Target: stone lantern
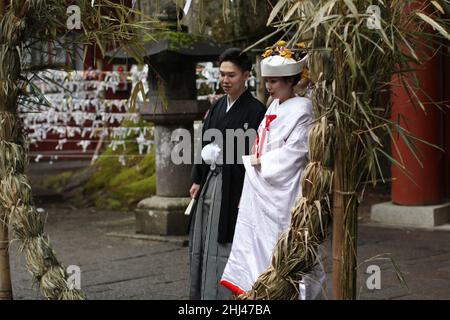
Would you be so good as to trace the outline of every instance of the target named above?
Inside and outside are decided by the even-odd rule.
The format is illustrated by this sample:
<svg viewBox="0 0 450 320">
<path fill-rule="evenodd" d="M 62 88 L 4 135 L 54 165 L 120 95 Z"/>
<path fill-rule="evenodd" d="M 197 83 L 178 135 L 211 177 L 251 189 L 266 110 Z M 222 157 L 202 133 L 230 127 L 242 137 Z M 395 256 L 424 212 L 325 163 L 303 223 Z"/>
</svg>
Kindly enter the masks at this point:
<svg viewBox="0 0 450 320">
<path fill-rule="evenodd" d="M 207 102 L 197 101 L 196 71 L 197 62 L 206 61 L 216 61 L 218 56 L 227 48 L 208 39 L 201 39 L 183 31 L 166 31 L 157 36 L 157 41 L 150 42 L 145 45 L 149 66 L 149 97 L 148 102 L 140 104 L 139 111 L 144 119 L 154 123 L 154 129 L 156 172 L 156 195 L 141 201 L 135 212 L 137 233 L 161 235 L 182 235 L 187 233 L 189 218 L 184 213 L 190 201 L 189 190 L 191 183 L 190 175 L 192 164 L 175 164 L 171 158 L 172 149 L 178 142 L 172 140 L 172 133 L 179 128 L 189 131 L 191 135 L 191 143 L 193 147 L 193 121 L 202 119 L 209 106 Z M 176 18 L 168 14 L 166 18 L 169 24 L 176 25 Z M 169 6 L 167 12 L 174 11 Z"/>
</svg>

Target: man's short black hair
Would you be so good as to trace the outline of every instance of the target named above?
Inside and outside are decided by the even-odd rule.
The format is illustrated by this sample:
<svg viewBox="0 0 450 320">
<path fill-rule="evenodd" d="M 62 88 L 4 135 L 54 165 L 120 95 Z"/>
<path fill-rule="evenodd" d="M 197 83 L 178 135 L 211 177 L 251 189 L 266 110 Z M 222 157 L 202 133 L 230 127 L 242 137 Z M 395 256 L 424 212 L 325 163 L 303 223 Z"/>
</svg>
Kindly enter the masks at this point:
<svg viewBox="0 0 450 320">
<path fill-rule="evenodd" d="M 247 54 L 242 52 L 242 50 L 238 48 L 229 48 L 222 53 L 219 58 L 219 65 L 220 65 L 224 62 L 230 62 L 234 64 L 243 72 L 247 71 L 251 71 L 252 67 L 252 63 L 250 59 Z"/>
</svg>

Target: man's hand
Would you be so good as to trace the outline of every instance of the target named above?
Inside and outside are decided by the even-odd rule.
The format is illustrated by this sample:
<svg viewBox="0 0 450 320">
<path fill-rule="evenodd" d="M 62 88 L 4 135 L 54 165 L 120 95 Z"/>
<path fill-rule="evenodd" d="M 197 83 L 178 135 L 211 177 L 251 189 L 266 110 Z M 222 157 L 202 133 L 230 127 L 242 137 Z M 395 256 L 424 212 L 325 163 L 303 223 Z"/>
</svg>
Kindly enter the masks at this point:
<svg viewBox="0 0 450 320">
<path fill-rule="evenodd" d="M 200 188 L 200 185 L 198 184 L 193 183 L 191 187 L 189 193 L 190 191 L 190 194 L 191 198 L 195 198 L 196 197 L 198 192 Z"/>
</svg>

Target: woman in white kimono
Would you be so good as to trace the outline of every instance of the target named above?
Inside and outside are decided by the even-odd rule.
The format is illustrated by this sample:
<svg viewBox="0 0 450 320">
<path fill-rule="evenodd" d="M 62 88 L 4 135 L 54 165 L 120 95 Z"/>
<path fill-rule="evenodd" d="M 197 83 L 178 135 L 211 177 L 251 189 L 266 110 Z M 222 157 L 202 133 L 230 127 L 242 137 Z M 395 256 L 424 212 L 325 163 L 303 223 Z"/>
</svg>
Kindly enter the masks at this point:
<svg viewBox="0 0 450 320">
<path fill-rule="evenodd" d="M 260 124 L 252 155 L 242 157 L 246 172 L 232 249 L 220 283 L 236 294 L 241 294 L 249 290 L 260 275 L 269 267 L 274 249 L 281 234 L 289 228 L 291 217 L 291 212 L 296 200 L 301 194 L 300 178 L 307 162 L 308 146 L 307 142 L 309 129 L 312 121 L 312 105 L 310 99 L 296 96 L 293 87 L 298 83 L 303 66 L 306 62 L 306 57 L 299 62 L 291 58 L 291 51 L 282 48 L 281 54 L 269 56 L 261 61 L 261 69 L 269 94 L 274 99 Z M 305 299 L 317 298 L 311 291 L 323 291 L 316 288 L 306 288 L 303 279 L 300 284 L 300 298 Z M 324 273 L 319 269 L 319 279 L 315 283 L 321 283 L 324 279 Z"/>
</svg>

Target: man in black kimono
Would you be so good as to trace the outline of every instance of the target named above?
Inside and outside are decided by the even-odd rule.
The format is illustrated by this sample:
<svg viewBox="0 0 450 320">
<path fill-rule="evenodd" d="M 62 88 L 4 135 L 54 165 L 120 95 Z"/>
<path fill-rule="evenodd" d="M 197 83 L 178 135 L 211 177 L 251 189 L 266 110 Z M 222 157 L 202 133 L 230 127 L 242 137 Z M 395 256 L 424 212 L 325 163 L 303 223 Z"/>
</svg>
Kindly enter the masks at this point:
<svg viewBox="0 0 450 320">
<path fill-rule="evenodd" d="M 190 299 L 228 299 L 232 293 L 218 284 L 224 269 L 230 252 L 232 243 L 245 172 L 240 156 L 250 154 L 250 148 L 254 142 L 246 138 L 244 151 L 238 148 L 241 142 L 237 142 L 234 136 L 227 134 L 231 130 L 245 131 L 252 130 L 256 131 L 266 112 L 264 105 L 260 102 L 247 90 L 245 85 L 253 65 L 247 55 L 236 48 L 232 48 L 225 51 L 220 58 L 220 84 L 226 94 L 221 98 L 210 108 L 204 121 L 202 136 L 202 163 L 194 165 L 192 173 L 193 184 L 190 190 L 190 196 L 197 199 L 197 205 L 191 221 L 190 234 Z M 203 141 L 204 133 L 211 129 L 215 129 L 221 132 L 222 141 Z"/>
</svg>

